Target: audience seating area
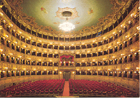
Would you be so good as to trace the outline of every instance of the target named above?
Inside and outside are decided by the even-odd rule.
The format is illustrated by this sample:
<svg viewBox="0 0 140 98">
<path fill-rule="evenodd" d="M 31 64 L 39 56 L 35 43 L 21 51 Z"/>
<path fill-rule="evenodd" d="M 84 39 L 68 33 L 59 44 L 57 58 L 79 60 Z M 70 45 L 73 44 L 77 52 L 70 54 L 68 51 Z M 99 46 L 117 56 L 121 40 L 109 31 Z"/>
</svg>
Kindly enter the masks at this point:
<svg viewBox="0 0 140 98">
<path fill-rule="evenodd" d="M 54 79 L 50 80 L 43 80 L 31 82 L 32 81 L 27 82 L 19 83 L 21 84 L 11 86 L 6 88 L 2 90 L 0 90 L 0 97 L 28 97 L 26 96 L 33 97 L 48 97 L 63 96 L 64 85 L 65 83 L 65 79 L 57 80 L 59 79 Z M 70 96 L 76 96 L 85 97 L 83 96 L 90 97 L 125 97 L 138 97 L 139 95 L 135 92 L 123 87 L 115 85 L 114 83 L 100 82 L 96 81 L 84 80 L 77 80 L 69 79 L 69 90 Z"/>
<path fill-rule="evenodd" d="M 83 80 L 77 80 L 69 79 L 69 87 L 70 95 L 73 96 L 91 96 L 95 97 L 93 96 L 108 97 L 122 97 L 120 96 L 125 97 L 123 96 L 128 97 L 137 97 L 138 95 L 138 94 L 130 90 L 120 86 L 116 86 L 116 85 L 112 83 L 100 82 L 95 81 Z"/>
<path fill-rule="evenodd" d="M 43 96 L 41 97 L 45 96 L 43 97 L 48 96 L 53 96 L 62 95 L 65 81 L 65 79 L 57 80 L 58 79 L 55 79 L 51 80 L 43 80 L 32 82 L 31 81 L 22 83 L 20 84 L 11 86 L 4 89 L 0 91 L 0 95 L 3 97 L 4 96 L 25 96 L 23 97 L 28 96 Z"/>
</svg>

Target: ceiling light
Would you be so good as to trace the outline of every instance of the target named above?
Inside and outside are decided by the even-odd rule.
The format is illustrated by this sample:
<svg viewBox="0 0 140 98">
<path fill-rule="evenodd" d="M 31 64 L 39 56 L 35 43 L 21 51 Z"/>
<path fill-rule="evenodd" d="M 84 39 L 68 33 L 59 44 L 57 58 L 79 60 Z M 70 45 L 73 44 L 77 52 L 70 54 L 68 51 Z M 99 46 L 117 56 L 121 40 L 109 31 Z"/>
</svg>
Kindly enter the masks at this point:
<svg viewBox="0 0 140 98">
<path fill-rule="evenodd" d="M 140 30 L 140 26 L 139 27 L 138 25 L 137 30 Z"/>
<path fill-rule="evenodd" d="M 133 17 L 134 13 L 133 13 L 129 16 Z"/>
<path fill-rule="evenodd" d="M 132 21 L 128 21 L 129 25 L 131 22 Z"/>
<path fill-rule="evenodd" d="M 59 25 L 59 27 L 60 29 L 66 31 L 70 31 L 74 29 L 75 27 L 76 26 L 69 22 L 65 22 Z"/>
<path fill-rule="evenodd" d="M 0 52 L 4 51 L 2 50 L 4 49 L 0 49 Z"/>
<path fill-rule="evenodd" d="M 0 16 L 3 16 L 3 14 L 4 13 L 0 12 Z"/>
</svg>

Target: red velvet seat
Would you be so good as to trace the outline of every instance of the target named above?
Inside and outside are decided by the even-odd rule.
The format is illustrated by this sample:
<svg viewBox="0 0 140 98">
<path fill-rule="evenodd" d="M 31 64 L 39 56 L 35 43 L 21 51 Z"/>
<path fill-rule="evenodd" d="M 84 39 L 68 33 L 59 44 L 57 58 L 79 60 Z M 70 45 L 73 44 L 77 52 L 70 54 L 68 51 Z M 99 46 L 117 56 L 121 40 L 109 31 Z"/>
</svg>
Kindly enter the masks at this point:
<svg viewBox="0 0 140 98">
<path fill-rule="evenodd" d="M 47 90 L 44 92 L 47 94 L 50 92 Z"/>
<path fill-rule="evenodd" d="M 65 80 L 63 79 L 59 80 L 55 79 L 51 80 L 43 80 L 32 82 L 27 82 L 21 83 L 15 86 L 8 87 L 3 90 L 0 91 L 2 95 L 2 92 L 5 96 L 9 91 L 9 94 L 16 95 L 14 96 L 21 94 L 21 95 L 24 94 L 35 94 L 33 93 L 40 94 L 45 94 L 43 93 L 48 94 L 54 94 L 52 93 L 58 94 L 58 93 L 62 94 Z"/>
<path fill-rule="evenodd" d="M 53 89 L 52 89 L 48 92 L 51 94 L 53 94 Z"/>
<path fill-rule="evenodd" d="M 38 94 L 41 92 L 38 90 L 35 91 L 37 95 Z"/>
</svg>

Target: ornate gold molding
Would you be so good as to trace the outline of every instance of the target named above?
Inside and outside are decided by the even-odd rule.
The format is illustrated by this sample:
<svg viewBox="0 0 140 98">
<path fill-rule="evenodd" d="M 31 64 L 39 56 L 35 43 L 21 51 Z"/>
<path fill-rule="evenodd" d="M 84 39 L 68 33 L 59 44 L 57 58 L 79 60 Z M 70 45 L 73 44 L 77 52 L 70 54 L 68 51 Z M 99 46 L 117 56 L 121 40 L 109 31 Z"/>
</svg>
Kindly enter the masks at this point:
<svg viewBox="0 0 140 98">
<path fill-rule="evenodd" d="M 78 11 L 77 13 L 76 8 L 72 8 L 67 7 L 63 8 L 58 8 L 58 11 L 56 13 L 56 17 L 59 17 L 61 19 L 65 19 L 67 18 L 62 15 L 62 13 L 66 11 L 68 11 L 72 13 L 73 14 L 69 17 L 68 18 L 69 19 L 73 19 L 80 16 L 78 16 Z"/>
<path fill-rule="evenodd" d="M 111 4 L 113 4 L 113 7 L 111 8 L 113 11 L 113 13 L 107 15 L 107 16 L 100 18 L 98 24 L 97 22 L 97 26 L 83 27 L 84 28 L 78 31 L 72 31 L 68 33 L 70 34 L 66 34 L 62 31 L 57 31 L 53 29 L 51 28 L 53 27 L 48 26 L 44 26 L 40 25 L 40 26 L 35 22 L 35 18 L 34 18 L 30 16 L 29 16 L 21 11 L 23 8 L 20 6 L 23 2 L 23 0 L 3 0 L 4 4 L 9 10 L 12 15 L 21 23 L 26 27 L 35 31 L 43 32 L 47 32 L 48 35 L 50 35 L 62 37 L 68 36 L 68 35 L 72 37 L 73 35 L 73 37 L 77 35 L 81 35 L 82 33 L 86 34 L 91 33 L 96 33 L 105 29 L 115 23 L 118 18 L 119 20 L 119 16 L 120 18 L 121 16 L 129 6 L 131 4 L 132 0 L 121 0 L 121 4 L 118 0 L 110 0 Z M 97 31 L 98 32 L 93 32 L 93 31 Z"/>
</svg>

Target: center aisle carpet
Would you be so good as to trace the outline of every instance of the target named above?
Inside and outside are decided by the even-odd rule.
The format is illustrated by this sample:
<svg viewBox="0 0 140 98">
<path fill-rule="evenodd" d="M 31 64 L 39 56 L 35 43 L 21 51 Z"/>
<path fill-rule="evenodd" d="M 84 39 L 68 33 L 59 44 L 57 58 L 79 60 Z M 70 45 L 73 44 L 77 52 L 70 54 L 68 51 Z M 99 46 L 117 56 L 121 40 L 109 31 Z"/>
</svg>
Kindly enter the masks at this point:
<svg viewBox="0 0 140 98">
<path fill-rule="evenodd" d="M 64 89 L 63 94 L 63 96 L 69 96 L 69 81 L 65 81 Z"/>
</svg>

